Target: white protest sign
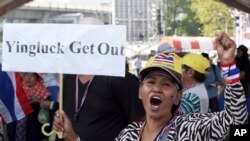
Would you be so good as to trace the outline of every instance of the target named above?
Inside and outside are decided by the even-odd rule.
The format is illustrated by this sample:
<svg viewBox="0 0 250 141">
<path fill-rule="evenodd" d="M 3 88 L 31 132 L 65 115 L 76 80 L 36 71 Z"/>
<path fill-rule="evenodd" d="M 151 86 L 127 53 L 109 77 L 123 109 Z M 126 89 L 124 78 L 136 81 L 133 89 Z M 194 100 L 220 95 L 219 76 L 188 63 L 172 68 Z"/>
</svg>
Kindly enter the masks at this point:
<svg viewBox="0 0 250 141">
<path fill-rule="evenodd" d="M 33 72 L 50 73 L 82 74 L 100 75 L 123 76 L 125 75 L 125 51 L 123 46 L 126 40 L 126 26 L 100 25 L 70 24 L 4 24 L 3 29 L 3 37 L 2 64 L 4 72 L 5 71 Z"/>
</svg>

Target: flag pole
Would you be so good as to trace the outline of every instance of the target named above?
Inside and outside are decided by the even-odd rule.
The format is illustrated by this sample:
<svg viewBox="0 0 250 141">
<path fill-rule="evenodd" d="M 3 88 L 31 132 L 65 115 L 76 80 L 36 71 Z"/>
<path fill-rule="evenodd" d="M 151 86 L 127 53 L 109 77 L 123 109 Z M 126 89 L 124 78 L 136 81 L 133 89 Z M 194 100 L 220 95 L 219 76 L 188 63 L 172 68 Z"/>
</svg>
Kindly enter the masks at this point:
<svg viewBox="0 0 250 141">
<path fill-rule="evenodd" d="M 59 111 L 62 111 L 63 109 L 63 74 L 61 73 L 60 72 L 59 81 L 60 79 L 59 84 Z M 45 123 L 44 125 L 43 123 L 42 129 L 42 133 L 46 136 L 51 136 L 53 134 L 57 134 L 58 138 L 61 139 L 64 137 L 63 132 L 57 132 L 54 130 L 50 131 L 52 132 L 47 133 L 45 130 L 46 127 L 51 125 L 49 123 Z M 60 119 L 62 122 L 62 117 L 60 114 Z"/>
<path fill-rule="evenodd" d="M 63 109 L 63 75 L 61 72 L 59 77 L 60 81 L 59 94 L 59 111 L 62 111 Z M 62 139 L 64 135 L 63 136 L 63 132 L 58 132 L 57 134 L 59 139 Z M 60 114 L 60 120 L 62 123 L 62 117 Z"/>
</svg>

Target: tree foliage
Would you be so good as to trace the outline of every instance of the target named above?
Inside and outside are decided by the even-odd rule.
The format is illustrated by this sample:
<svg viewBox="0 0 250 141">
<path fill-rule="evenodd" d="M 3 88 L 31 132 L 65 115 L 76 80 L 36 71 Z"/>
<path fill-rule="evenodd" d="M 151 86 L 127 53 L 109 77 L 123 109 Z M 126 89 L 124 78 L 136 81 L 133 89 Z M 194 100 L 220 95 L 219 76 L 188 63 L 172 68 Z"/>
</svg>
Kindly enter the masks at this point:
<svg viewBox="0 0 250 141">
<path fill-rule="evenodd" d="M 217 0 L 208 0 L 204 1 L 198 0 L 191 0 L 191 10 L 196 13 L 195 19 L 196 17 L 199 21 L 199 23 L 203 25 L 202 28 L 202 34 L 205 36 L 214 36 L 219 33 L 222 32 L 226 32 L 230 35 L 233 35 L 234 23 L 233 18 L 233 14 L 232 9 L 227 6 L 223 3 L 222 3 Z"/>
<path fill-rule="evenodd" d="M 200 34 L 199 27 L 200 26 L 196 19 L 194 19 L 195 14 L 191 11 L 190 6 L 190 1 L 188 0 L 164 0 L 164 9 L 165 9 L 164 13 L 165 29 L 167 35 L 178 35 L 197 36 Z"/>
<path fill-rule="evenodd" d="M 193 36 L 214 36 L 218 33 L 223 31 L 228 33 L 229 35 L 233 35 L 233 25 L 232 10 L 224 4 L 215 0 L 163 0 L 164 4 L 164 15 L 165 27 L 166 35 L 172 36 L 170 35 Z"/>
</svg>

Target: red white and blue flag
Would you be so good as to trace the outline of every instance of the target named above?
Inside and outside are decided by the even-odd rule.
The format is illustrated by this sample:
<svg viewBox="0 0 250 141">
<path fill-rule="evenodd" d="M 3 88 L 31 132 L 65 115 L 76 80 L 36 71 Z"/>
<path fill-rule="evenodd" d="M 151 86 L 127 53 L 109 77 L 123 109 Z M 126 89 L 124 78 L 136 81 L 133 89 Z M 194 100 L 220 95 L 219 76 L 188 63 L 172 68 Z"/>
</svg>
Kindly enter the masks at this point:
<svg viewBox="0 0 250 141">
<path fill-rule="evenodd" d="M 19 73 L 10 72 L 6 72 L 2 71 L 2 66 L 0 63 L 0 115 L 2 118 L 4 123 L 10 123 L 14 121 L 19 120 L 23 118 L 27 115 L 32 112 L 32 108 L 31 107 L 28 99 L 23 89 L 22 84 L 21 78 L 19 74 Z"/>
<path fill-rule="evenodd" d="M 155 56 L 155 61 L 164 62 L 173 63 L 174 61 L 174 54 L 171 53 L 167 55 L 163 54 L 157 54 L 156 58 Z"/>
</svg>

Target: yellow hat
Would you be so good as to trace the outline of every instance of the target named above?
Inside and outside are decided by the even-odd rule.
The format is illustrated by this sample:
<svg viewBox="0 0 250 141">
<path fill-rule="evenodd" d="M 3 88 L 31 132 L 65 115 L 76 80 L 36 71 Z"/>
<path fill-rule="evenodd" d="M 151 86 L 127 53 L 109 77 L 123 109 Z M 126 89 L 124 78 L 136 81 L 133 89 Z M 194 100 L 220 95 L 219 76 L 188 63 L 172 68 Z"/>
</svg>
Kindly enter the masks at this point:
<svg viewBox="0 0 250 141">
<path fill-rule="evenodd" d="M 190 53 L 190 54 L 185 55 L 182 60 L 182 65 L 184 65 L 188 66 L 193 69 L 203 74 L 208 74 L 208 68 L 210 67 L 210 63 L 209 62 L 206 58 L 199 54 Z"/>
<path fill-rule="evenodd" d="M 178 55 L 174 53 L 170 53 L 167 55 L 160 53 L 152 57 L 147 61 L 146 66 L 145 68 L 141 70 L 140 75 L 141 80 L 143 80 L 150 72 L 158 70 L 161 71 L 163 71 L 169 74 L 169 76 L 175 80 L 181 88 L 181 73 L 182 73 L 181 69 L 182 59 Z"/>
</svg>

